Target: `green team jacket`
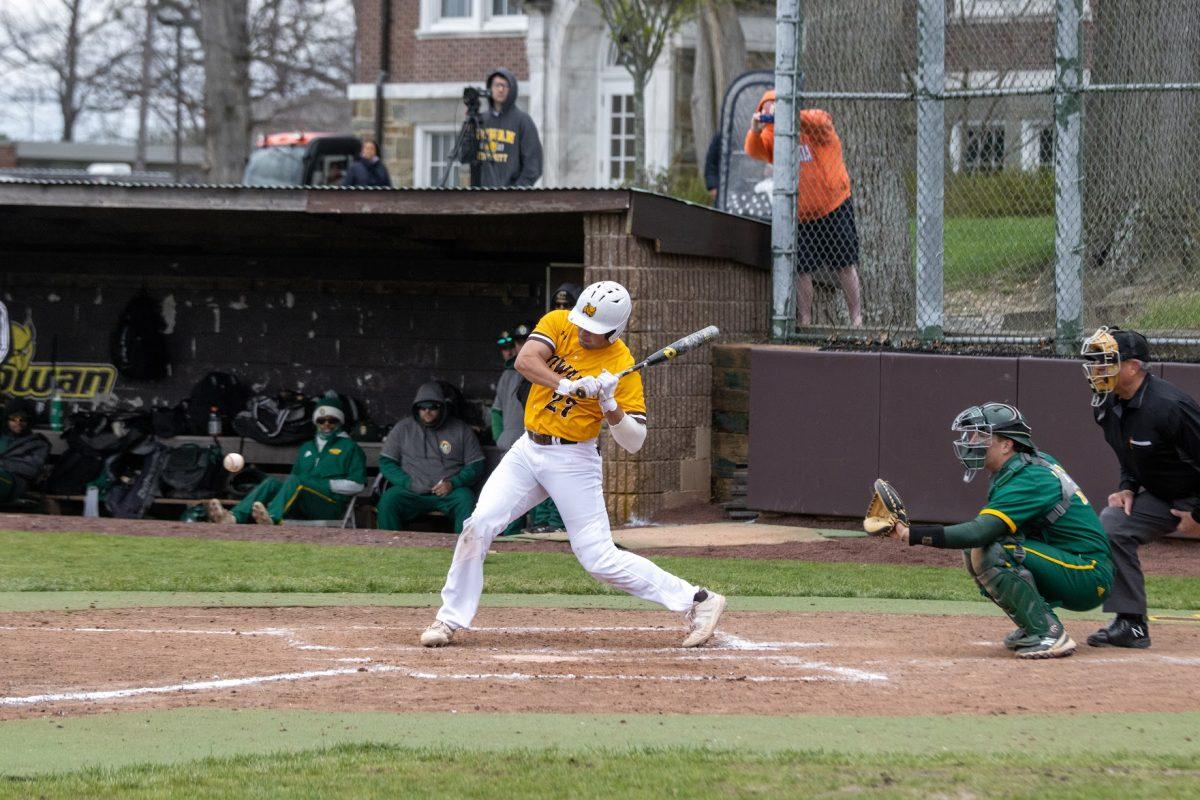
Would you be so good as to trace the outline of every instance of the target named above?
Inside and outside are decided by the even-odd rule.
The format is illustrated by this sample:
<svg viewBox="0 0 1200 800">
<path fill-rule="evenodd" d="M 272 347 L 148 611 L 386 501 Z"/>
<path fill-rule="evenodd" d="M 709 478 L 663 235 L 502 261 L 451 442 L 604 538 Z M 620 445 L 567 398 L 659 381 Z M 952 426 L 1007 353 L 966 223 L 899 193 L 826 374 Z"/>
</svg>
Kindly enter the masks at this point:
<svg viewBox="0 0 1200 800">
<path fill-rule="evenodd" d="M 365 454 L 357 443 L 344 431 L 339 431 L 321 449 L 316 438 L 301 446 L 291 472 L 293 476 L 301 479 L 314 488 L 327 493 L 333 498 L 346 499 L 345 495 L 334 492 L 330 486 L 330 480 L 342 479 L 365 485 Z"/>
<path fill-rule="evenodd" d="M 1081 491 L 1077 491 L 1071 496 L 1064 514 L 1052 523 L 1046 523 L 1046 517 L 1062 499 L 1062 485 L 1056 473 L 1063 469 L 1052 456 L 1039 452 L 1051 467 L 1028 462 L 1018 453 L 1013 455 L 992 477 L 986 504 L 974 521 L 945 527 L 941 548 L 969 548 L 985 546 L 995 541 L 1012 537 L 1025 542 L 1045 542 L 1067 553 L 1106 564 L 1112 563 L 1109 543 L 1095 511 Z"/>
</svg>

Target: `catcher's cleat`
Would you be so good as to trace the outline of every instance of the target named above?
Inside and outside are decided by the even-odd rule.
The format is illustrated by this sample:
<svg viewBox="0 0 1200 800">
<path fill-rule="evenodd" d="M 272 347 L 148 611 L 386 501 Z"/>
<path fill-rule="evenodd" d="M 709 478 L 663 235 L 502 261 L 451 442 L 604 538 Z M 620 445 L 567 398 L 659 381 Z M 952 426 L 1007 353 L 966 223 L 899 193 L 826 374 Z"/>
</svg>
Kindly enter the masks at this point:
<svg viewBox="0 0 1200 800">
<path fill-rule="evenodd" d="M 1039 639 L 1037 644 L 1016 650 L 1016 657 L 1023 659 L 1044 659 L 1066 657 L 1075 653 L 1076 645 L 1064 629 L 1059 627 L 1057 632 L 1053 631 L 1047 635 Z"/>
<path fill-rule="evenodd" d="M 1003 644 L 1007 649 L 1015 651 L 1019 649 L 1036 645 L 1041 641 L 1041 637 L 1033 634 L 1027 634 L 1023 628 L 1018 627 L 1003 639 Z"/>
<path fill-rule="evenodd" d="M 706 589 L 701 589 L 697 594 L 697 599 L 687 614 L 690 624 L 690 632 L 683 642 L 682 647 L 688 648 L 702 645 L 710 639 L 715 632 L 718 621 L 726 606 L 726 597 Z"/>
<path fill-rule="evenodd" d="M 225 524 L 235 524 L 237 521 L 236 517 L 224 507 L 218 499 L 213 498 L 205 501 L 205 512 L 210 523 Z"/>
<path fill-rule="evenodd" d="M 1150 648 L 1151 641 L 1146 623 L 1140 620 L 1134 620 L 1124 617 L 1117 617 L 1108 627 L 1103 628 L 1088 636 L 1087 644 L 1094 647 L 1110 646 L 1141 649 Z"/>
<path fill-rule="evenodd" d="M 264 504 L 260 502 L 254 502 L 251 508 L 251 515 L 254 522 L 261 525 L 274 525 L 275 523 Z"/>
<path fill-rule="evenodd" d="M 456 629 L 447 623 L 436 619 L 420 636 L 420 644 L 425 647 L 442 647 L 450 644 L 454 636 Z"/>
</svg>

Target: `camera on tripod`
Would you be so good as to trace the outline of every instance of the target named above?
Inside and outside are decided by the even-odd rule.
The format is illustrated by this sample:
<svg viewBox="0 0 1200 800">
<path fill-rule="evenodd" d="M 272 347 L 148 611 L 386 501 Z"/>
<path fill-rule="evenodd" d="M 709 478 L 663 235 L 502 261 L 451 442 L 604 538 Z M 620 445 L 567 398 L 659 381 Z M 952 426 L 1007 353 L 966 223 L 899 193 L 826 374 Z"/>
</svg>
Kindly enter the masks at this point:
<svg viewBox="0 0 1200 800">
<path fill-rule="evenodd" d="M 479 88 L 471 86 L 466 86 L 463 91 L 463 102 L 472 113 L 479 114 L 480 99 L 491 99 L 491 92 L 486 88 Z"/>
</svg>

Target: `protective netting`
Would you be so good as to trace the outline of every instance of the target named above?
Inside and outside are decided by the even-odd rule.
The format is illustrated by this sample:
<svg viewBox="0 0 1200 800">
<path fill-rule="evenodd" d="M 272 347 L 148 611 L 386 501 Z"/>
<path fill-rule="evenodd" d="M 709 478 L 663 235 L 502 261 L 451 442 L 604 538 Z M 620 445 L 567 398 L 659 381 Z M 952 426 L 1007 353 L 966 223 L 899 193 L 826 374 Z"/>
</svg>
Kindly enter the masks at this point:
<svg viewBox="0 0 1200 800">
<path fill-rule="evenodd" d="M 1193 168 L 1200 148 L 1200 4 L 1189 0 L 941 0 L 872 0 L 804 0 L 801 107 L 829 111 L 850 179 L 865 332 L 887 331 L 892 340 L 959 342 L 963 348 L 1042 352 L 1048 343 L 1064 355 L 1100 323 L 1144 330 L 1164 356 L 1187 357 L 1200 340 L 1200 170 Z M 803 317 L 804 295 L 798 298 L 799 335 L 849 334 L 852 285 L 838 260 L 848 234 L 844 218 L 810 224 L 801 215 L 798 260 L 803 271 L 808 247 L 814 296 L 811 322 Z M 820 169 L 801 169 L 800 194 L 829 191 L 830 163 L 811 141 L 801 141 L 800 156 Z"/>
</svg>

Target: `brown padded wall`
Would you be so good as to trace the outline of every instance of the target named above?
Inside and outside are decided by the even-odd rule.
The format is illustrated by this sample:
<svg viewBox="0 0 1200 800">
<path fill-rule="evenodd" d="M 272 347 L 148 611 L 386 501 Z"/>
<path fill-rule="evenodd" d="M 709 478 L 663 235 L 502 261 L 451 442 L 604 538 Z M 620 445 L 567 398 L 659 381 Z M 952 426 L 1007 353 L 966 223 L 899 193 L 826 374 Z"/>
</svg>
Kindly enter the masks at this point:
<svg viewBox="0 0 1200 800">
<path fill-rule="evenodd" d="M 1117 481 L 1117 461 L 1093 419 L 1089 390 L 1077 359 L 995 358 L 913 354 L 827 353 L 792 347 L 764 346 L 751 349 L 749 507 L 798 513 L 855 516 L 863 513 L 871 481 L 879 475 L 893 481 L 917 521 L 950 522 L 972 518 L 981 507 L 987 492 L 987 475 L 980 472 L 970 484 L 962 483 L 962 468 L 952 453 L 952 418 L 967 405 L 989 401 L 1015 402 L 1031 424 L 1035 443 L 1062 463 L 1098 510 L 1104 506 Z M 1152 362 L 1148 368 L 1195 397 L 1200 396 L 1200 365 Z"/>
<path fill-rule="evenodd" d="M 861 515 L 870 496 L 870 484 L 878 474 L 879 378 L 879 356 L 875 354 L 821 352 L 782 347 L 754 347 L 751 354 L 751 374 L 748 503 L 752 508 L 814 514 Z"/>
<path fill-rule="evenodd" d="M 937 522 L 958 521 L 975 517 L 987 494 L 987 475 L 980 473 L 968 484 L 962 481 L 964 470 L 953 453 L 951 424 L 956 415 L 968 406 L 991 401 L 1015 403 L 1017 393 L 1017 360 L 1013 358 L 983 358 L 892 353 L 881 355 L 881 385 L 884 389 L 879 446 L 880 475 L 891 481 L 903 497 L 914 520 Z"/>
</svg>

